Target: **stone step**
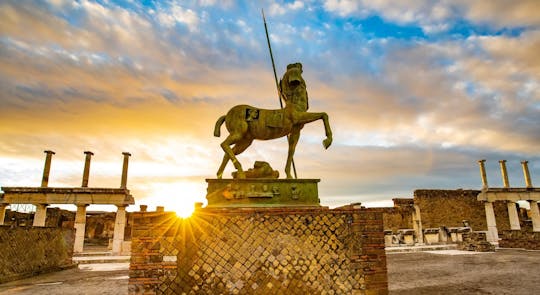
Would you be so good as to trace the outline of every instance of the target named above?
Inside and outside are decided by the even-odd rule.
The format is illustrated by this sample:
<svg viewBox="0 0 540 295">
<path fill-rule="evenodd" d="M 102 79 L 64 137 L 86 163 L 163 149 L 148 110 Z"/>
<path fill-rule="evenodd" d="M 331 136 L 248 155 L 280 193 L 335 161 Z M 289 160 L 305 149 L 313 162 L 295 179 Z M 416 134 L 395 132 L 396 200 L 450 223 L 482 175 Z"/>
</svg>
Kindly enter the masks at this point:
<svg viewBox="0 0 540 295">
<path fill-rule="evenodd" d="M 99 256 L 112 256 L 112 251 L 84 251 L 86 252 L 78 253 L 74 254 L 74 257 L 80 257 Z"/>
<path fill-rule="evenodd" d="M 424 245 L 410 246 L 406 246 L 386 247 L 385 249 L 386 253 L 394 253 L 415 252 L 429 251 L 446 250 L 456 250 L 458 245 L 454 244 L 446 244 L 444 245 Z"/>
<path fill-rule="evenodd" d="M 130 258 L 131 256 L 124 255 L 120 256 L 120 255 L 116 256 L 112 255 L 105 255 L 103 256 L 75 256 L 73 257 L 73 261 L 74 263 L 83 264 L 88 264 L 109 263 L 128 263 L 130 262 Z"/>
</svg>

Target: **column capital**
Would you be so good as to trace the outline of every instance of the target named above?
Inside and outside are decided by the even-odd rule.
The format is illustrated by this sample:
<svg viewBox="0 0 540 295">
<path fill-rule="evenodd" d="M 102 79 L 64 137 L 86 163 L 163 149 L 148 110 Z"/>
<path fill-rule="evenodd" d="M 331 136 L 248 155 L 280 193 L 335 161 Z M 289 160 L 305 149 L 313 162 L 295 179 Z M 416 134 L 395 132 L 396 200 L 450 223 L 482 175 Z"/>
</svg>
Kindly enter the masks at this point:
<svg viewBox="0 0 540 295">
<path fill-rule="evenodd" d="M 131 156 L 131 153 L 127 152 L 123 152 L 121 153 L 125 156 Z"/>
<path fill-rule="evenodd" d="M 44 152 L 45 154 L 49 154 L 53 155 L 56 153 L 54 151 L 50 150 L 45 150 Z"/>
<path fill-rule="evenodd" d="M 90 151 L 84 151 L 84 154 L 90 155 L 94 155 L 94 153 Z"/>
</svg>

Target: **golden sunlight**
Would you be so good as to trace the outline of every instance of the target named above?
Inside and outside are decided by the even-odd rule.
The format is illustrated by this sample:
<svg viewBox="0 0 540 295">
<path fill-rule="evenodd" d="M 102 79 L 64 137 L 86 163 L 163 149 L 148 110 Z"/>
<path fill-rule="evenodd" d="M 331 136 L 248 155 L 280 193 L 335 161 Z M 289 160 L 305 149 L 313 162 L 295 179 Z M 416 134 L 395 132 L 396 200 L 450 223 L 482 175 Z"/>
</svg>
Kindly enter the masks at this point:
<svg viewBox="0 0 540 295">
<path fill-rule="evenodd" d="M 177 182 L 173 183 L 157 183 L 153 185 L 151 200 L 159 206 L 165 206 L 165 209 L 169 211 L 174 211 L 178 217 L 187 218 L 191 216 L 194 211 L 196 202 L 201 202 L 205 198 L 201 194 L 201 184 L 193 182 Z"/>
</svg>

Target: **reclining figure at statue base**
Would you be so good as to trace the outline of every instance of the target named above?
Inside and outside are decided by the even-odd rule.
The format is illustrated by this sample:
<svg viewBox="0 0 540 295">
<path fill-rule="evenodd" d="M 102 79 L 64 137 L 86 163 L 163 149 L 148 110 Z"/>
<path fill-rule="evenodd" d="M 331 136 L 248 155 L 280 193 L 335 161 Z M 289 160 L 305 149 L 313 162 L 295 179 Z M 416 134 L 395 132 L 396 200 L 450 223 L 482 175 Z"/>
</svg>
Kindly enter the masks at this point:
<svg viewBox="0 0 540 295">
<path fill-rule="evenodd" d="M 258 178 L 275 179 L 279 178 L 279 171 L 275 170 L 273 170 L 269 163 L 268 163 L 264 161 L 255 161 L 254 166 L 253 168 L 248 169 L 248 171 L 245 171 L 245 178 Z M 236 171 L 232 173 L 232 177 L 235 179 L 239 178 L 238 177 L 238 172 Z"/>
</svg>

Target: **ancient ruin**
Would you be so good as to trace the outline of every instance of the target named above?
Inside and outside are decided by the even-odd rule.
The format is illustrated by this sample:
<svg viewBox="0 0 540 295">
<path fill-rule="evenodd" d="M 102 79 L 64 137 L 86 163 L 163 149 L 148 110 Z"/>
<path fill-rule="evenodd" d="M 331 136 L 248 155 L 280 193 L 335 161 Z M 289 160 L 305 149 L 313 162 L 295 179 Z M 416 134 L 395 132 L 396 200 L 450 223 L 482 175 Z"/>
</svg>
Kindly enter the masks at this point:
<svg viewBox="0 0 540 295">
<path fill-rule="evenodd" d="M 41 187 L 2 187 L 3 194 L 0 198 L 0 225 L 4 224 L 4 220 L 6 208 L 9 204 L 32 204 L 36 206 L 36 210 L 33 220 L 33 226 L 38 227 L 44 227 L 47 213 L 47 208 L 49 204 L 73 204 L 77 206 L 74 225 L 75 231 L 74 247 L 73 252 L 78 253 L 83 251 L 86 223 L 86 207 L 91 204 L 107 204 L 117 206 L 112 247 L 112 252 L 118 254 L 125 252 L 129 252 L 129 246 L 124 244 L 124 231 L 126 223 L 126 207 L 130 205 L 134 204 L 134 199 L 127 188 L 127 180 L 128 166 L 130 153 L 123 153 L 123 164 L 121 182 L 120 188 L 89 188 L 88 184 L 92 152 L 88 151 L 85 152 L 85 162 L 81 187 L 49 187 L 48 184 L 52 157 L 55 153 L 49 150 L 44 151 L 46 155 Z"/>
<path fill-rule="evenodd" d="M 403 245 L 423 245 L 456 244 L 463 249 L 481 251 L 493 251 L 496 246 L 511 248 L 540 249 L 540 235 L 538 209 L 539 194 L 540 190 L 532 185 L 528 168 L 527 161 L 521 161 L 525 182 L 525 187 L 510 187 L 504 159 L 499 161 L 504 188 L 488 188 L 485 166 L 485 160 L 480 160 L 479 165 L 483 186 L 482 190 L 414 190 L 414 199 L 394 199 L 394 208 L 384 208 L 384 216 L 385 242 L 387 247 L 393 247 Z M 518 201 L 528 202 L 531 210 L 525 211 L 519 209 Z"/>
</svg>

